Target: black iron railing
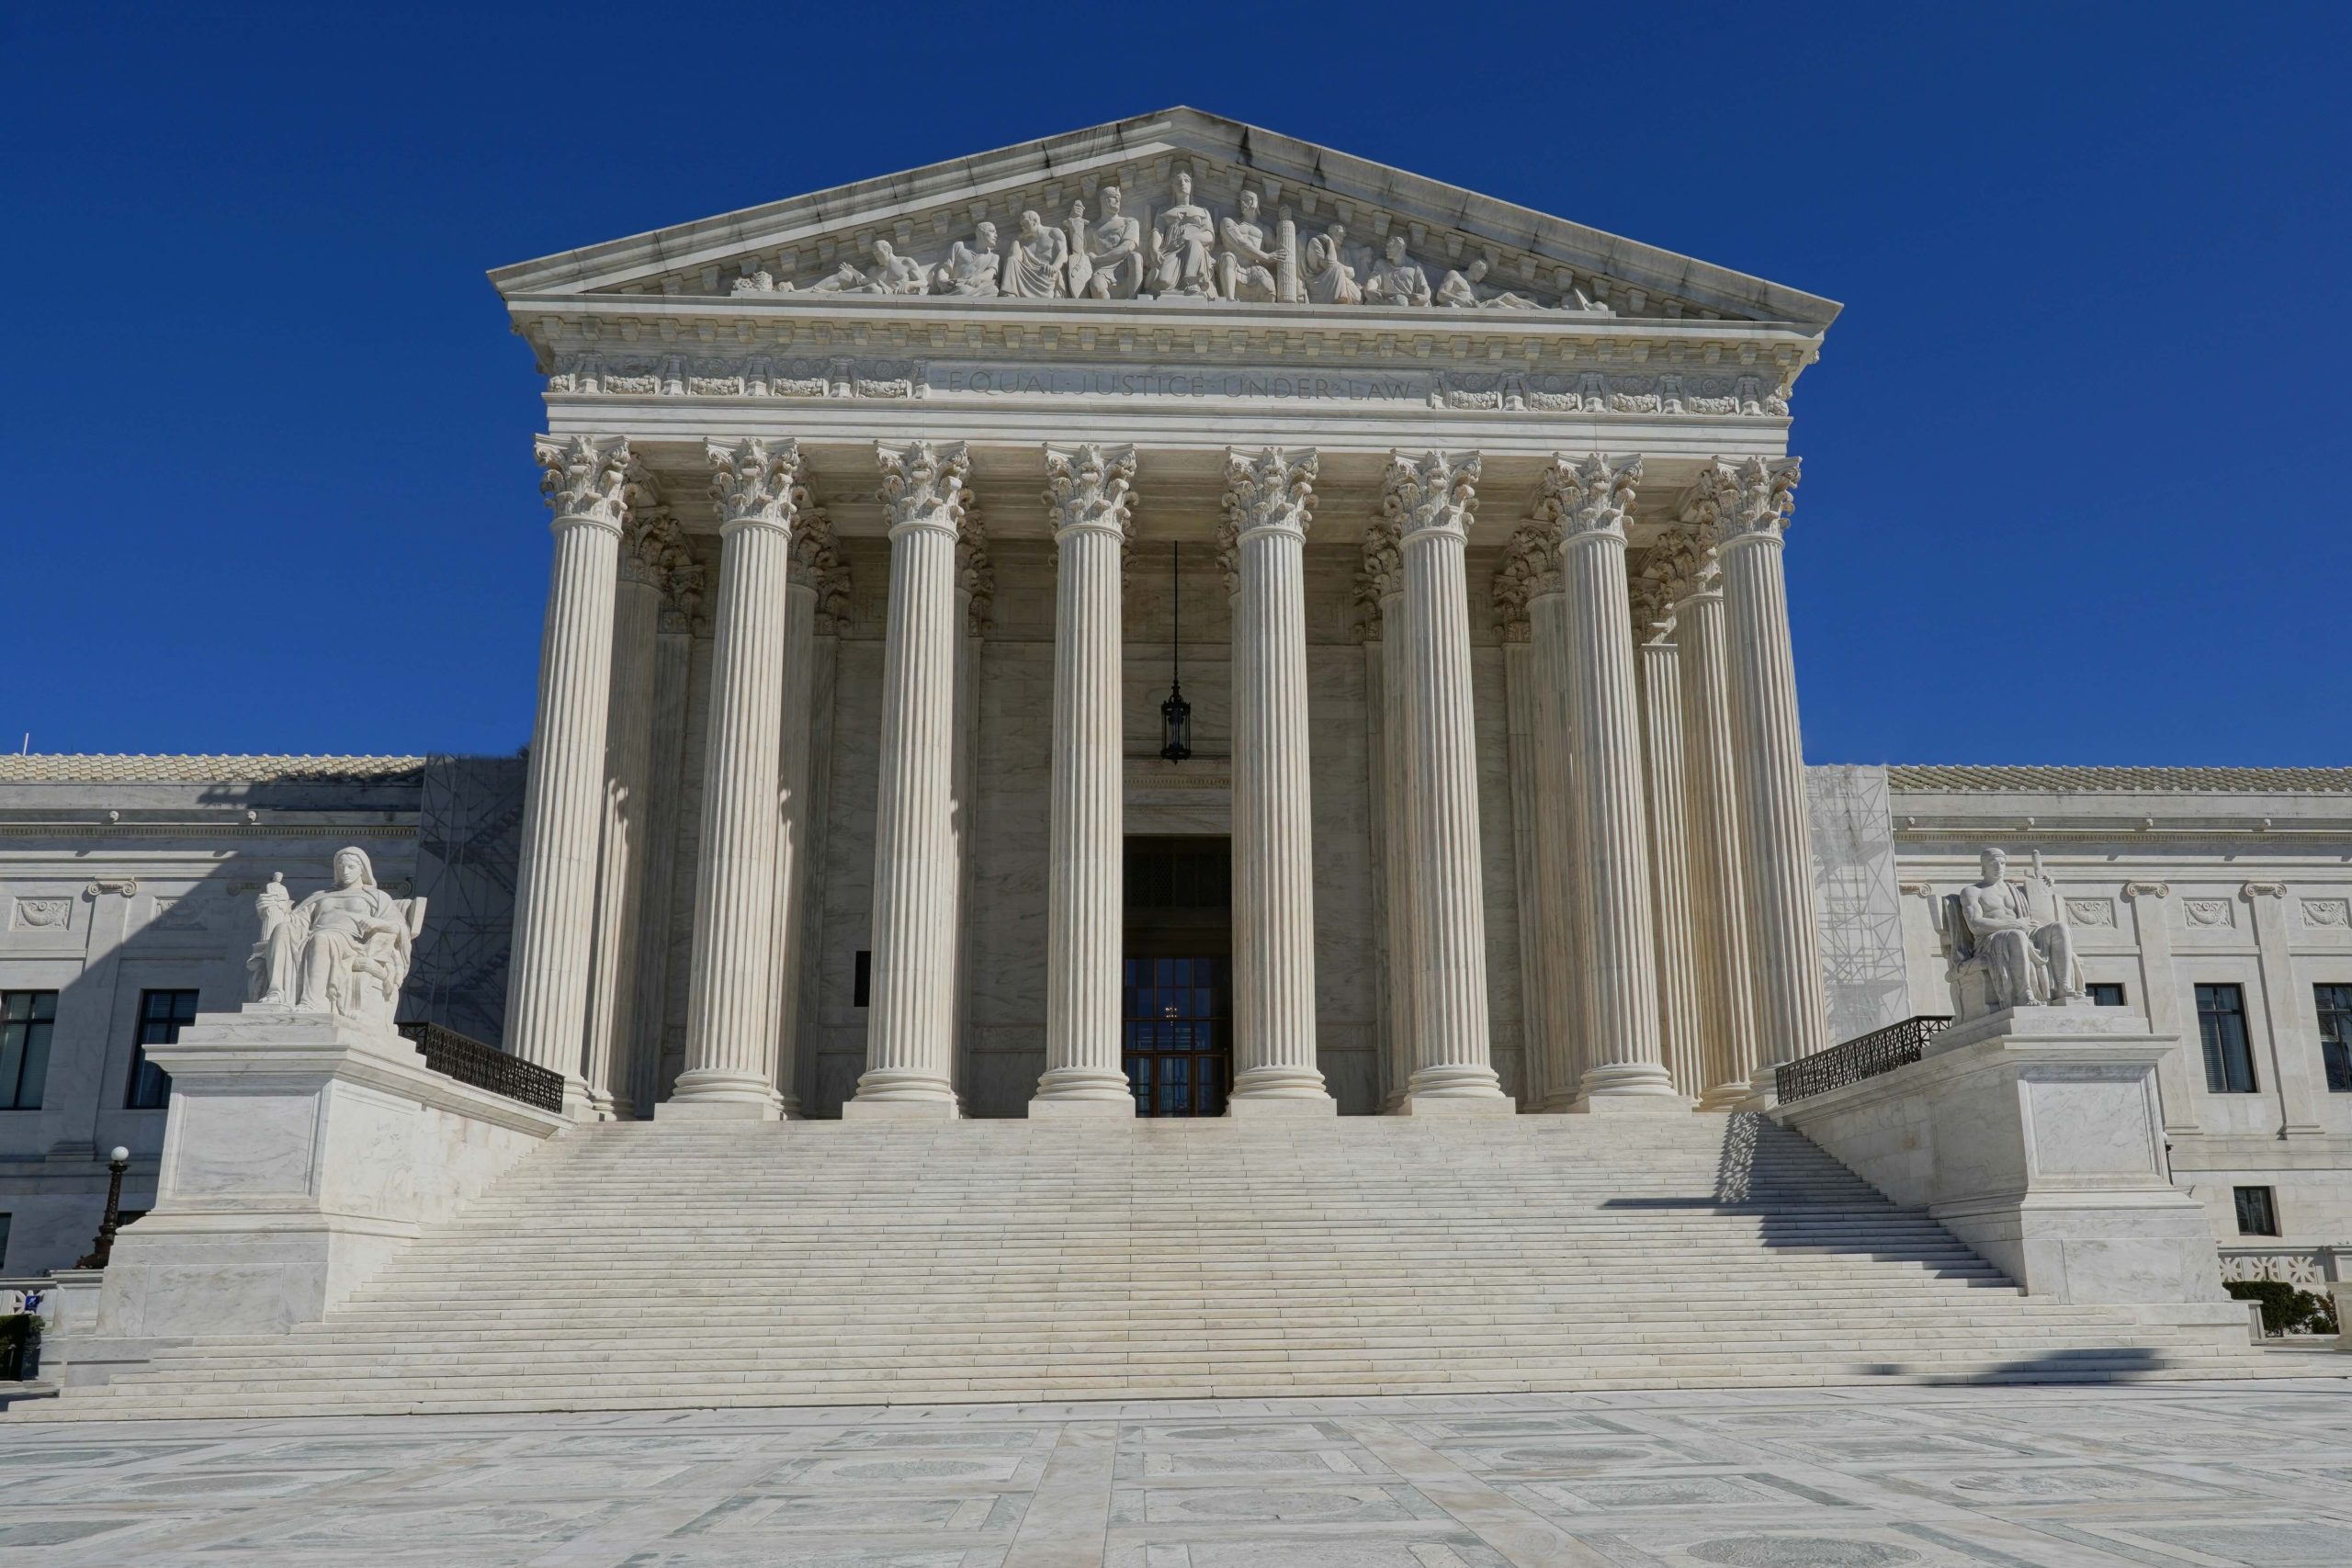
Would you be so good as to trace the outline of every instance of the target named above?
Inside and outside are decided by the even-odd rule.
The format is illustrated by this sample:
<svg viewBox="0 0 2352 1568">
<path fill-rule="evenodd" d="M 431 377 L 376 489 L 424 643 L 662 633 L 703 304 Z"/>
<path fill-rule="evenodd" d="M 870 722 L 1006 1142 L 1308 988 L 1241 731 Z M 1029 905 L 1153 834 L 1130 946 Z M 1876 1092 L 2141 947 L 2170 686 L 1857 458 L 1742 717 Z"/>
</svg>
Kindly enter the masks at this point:
<svg viewBox="0 0 2352 1568">
<path fill-rule="evenodd" d="M 1926 1044 L 1953 1021 L 1947 1015 L 1919 1015 L 1776 1067 L 1776 1097 L 1784 1104 L 1881 1075 L 1921 1059 Z"/>
<path fill-rule="evenodd" d="M 399 1022 L 397 1031 L 419 1048 L 428 1068 L 456 1080 L 539 1109 L 560 1112 L 563 1103 L 563 1075 L 518 1058 L 439 1025 L 425 1021 Z"/>
</svg>

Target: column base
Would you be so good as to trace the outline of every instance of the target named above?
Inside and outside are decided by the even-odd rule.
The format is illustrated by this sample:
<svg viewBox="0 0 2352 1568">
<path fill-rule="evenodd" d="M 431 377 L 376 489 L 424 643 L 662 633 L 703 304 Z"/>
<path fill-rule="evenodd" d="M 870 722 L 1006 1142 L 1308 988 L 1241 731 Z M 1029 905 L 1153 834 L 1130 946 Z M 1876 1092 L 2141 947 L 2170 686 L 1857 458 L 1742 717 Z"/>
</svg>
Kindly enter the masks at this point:
<svg viewBox="0 0 2352 1568">
<path fill-rule="evenodd" d="M 843 1120 L 953 1120 L 962 1117 L 961 1106 L 952 1084 L 944 1077 L 933 1073 L 901 1068 L 877 1068 L 861 1076 L 854 1098 L 843 1104 L 842 1113 Z"/>
<path fill-rule="evenodd" d="M 655 1108 L 655 1121 L 725 1120 L 742 1121 L 777 1121 L 781 1115 L 781 1101 L 771 1083 L 762 1077 L 706 1069 L 686 1071 L 677 1078 L 671 1097 Z"/>
<path fill-rule="evenodd" d="M 1635 1062 L 1601 1064 L 1586 1069 L 1577 1103 L 1580 1107 L 1595 1098 L 1616 1097 L 1662 1100 L 1673 1102 L 1678 1109 L 1687 1109 L 1690 1101 L 1676 1092 L 1670 1076 L 1661 1063 Z"/>
<path fill-rule="evenodd" d="M 1117 1098 L 1061 1096 L 1057 1097 L 1035 1096 L 1027 1103 L 1026 1113 L 1030 1119 L 1058 1120 L 1066 1119 L 1123 1121 L 1133 1120 L 1136 1114 L 1136 1101 L 1131 1094 L 1122 1092 Z"/>
<path fill-rule="evenodd" d="M 1494 1095 L 1430 1094 L 1408 1093 L 1395 1113 L 1401 1116 L 1453 1118 L 1484 1116 L 1510 1116 L 1517 1114 L 1517 1103 L 1498 1090 Z"/>
<path fill-rule="evenodd" d="M 1337 1100 L 1327 1093 L 1311 1096 L 1260 1094 L 1245 1097 L 1238 1094 L 1228 1097 L 1226 1117 L 1233 1120 L 1337 1117 Z"/>
<path fill-rule="evenodd" d="M 1770 1111 L 1778 1105 L 1776 1064 L 1768 1064 L 1758 1068 L 1747 1088 L 1748 1091 L 1737 1108 L 1743 1111 Z"/>
<path fill-rule="evenodd" d="M 1570 1109 L 1573 1113 L 1593 1115 L 1689 1114 L 1694 1110 L 1694 1101 L 1689 1097 L 1672 1094 L 1589 1094 L 1578 1099 Z"/>
<path fill-rule="evenodd" d="M 1133 1116 L 1136 1102 L 1125 1074 L 1094 1066 L 1049 1068 L 1039 1079 L 1037 1089 L 1029 1103 L 1028 1115 L 1060 1115 Z"/>
<path fill-rule="evenodd" d="M 1516 1110 L 1515 1103 L 1503 1092 L 1498 1077 L 1489 1066 L 1470 1064 L 1449 1064 L 1416 1069 L 1408 1081 L 1399 1114 L 1429 1114 L 1430 1111 L 1413 1109 L 1438 1101 L 1453 1101 L 1484 1110 Z"/>
<path fill-rule="evenodd" d="M 1700 1112 L 1726 1112 L 1739 1110 L 1750 1092 L 1749 1085 L 1742 1080 L 1734 1080 L 1707 1089 L 1697 1101 L 1695 1108 Z"/>
</svg>

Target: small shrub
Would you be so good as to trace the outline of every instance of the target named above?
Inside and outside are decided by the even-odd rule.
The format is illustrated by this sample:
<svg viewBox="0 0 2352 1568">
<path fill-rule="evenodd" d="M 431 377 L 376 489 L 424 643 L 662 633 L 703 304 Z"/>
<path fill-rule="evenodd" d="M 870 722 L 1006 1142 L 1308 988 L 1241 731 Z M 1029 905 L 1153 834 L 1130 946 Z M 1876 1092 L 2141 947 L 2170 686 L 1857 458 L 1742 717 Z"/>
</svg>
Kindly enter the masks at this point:
<svg viewBox="0 0 2352 1568">
<path fill-rule="evenodd" d="M 2335 1335 L 2340 1331 L 2331 1303 L 2326 1297 L 2280 1281 L 2267 1280 L 2225 1281 L 2225 1289 L 2233 1298 L 2259 1302 L 2265 1335 L 2271 1337 Z"/>
<path fill-rule="evenodd" d="M 36 1353 L 41 1336 L 43 1321 L 37 1314 L 20 1313 L 0 1316 L 0 1381 L 17 1381 L 27 1377 L 37 1359 Z"/>
</svg>

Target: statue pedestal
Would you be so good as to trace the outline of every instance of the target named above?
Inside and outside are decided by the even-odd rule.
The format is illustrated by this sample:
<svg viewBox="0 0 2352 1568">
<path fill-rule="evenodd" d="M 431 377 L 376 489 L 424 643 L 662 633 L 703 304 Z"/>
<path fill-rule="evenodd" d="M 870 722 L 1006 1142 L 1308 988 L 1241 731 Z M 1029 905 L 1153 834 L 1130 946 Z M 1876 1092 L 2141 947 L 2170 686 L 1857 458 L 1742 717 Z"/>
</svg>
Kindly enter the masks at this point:
<svg viewBox="0 0 2352 1568">
<path fill-rule="evenodd" d="M 148 1046 L 149 1057 L 172 1076 L 172 1094 L 154 1209 L 118 1236 L 100 1293 L 94 1334 L 111 1342 L 168 1341 L 198 1336 L 273 1333 L 318 1318 L 370 1279 L 424 1226 L 447 1218 L 542 1142 L 564 1131 L 566 1119 L 429 1071 L 414 1048 L 387 1027 L 256 1003 L 235 1013 L 201 1015 L 174 1043 Z"/>
<path fill-rule="evenodd" d="M 2145 1021 L 2125 1010 L 2064 1006 L 2007 1009 L 1943 1032 L 1920 1062 L 1773 1109 L 1770 1115 L 1804 1134 L 1899 1204 L 1921 1208 L 2032 1295 L 2084 1303 L 2210 1303 L 2239 1314 L 2222 1289 L 2216 1247 L 2202 1206 L 2172 1184 L 2166 1166 L 2154 1073 L 2177 1037 L 2149 1033 Z"/>
</svg>

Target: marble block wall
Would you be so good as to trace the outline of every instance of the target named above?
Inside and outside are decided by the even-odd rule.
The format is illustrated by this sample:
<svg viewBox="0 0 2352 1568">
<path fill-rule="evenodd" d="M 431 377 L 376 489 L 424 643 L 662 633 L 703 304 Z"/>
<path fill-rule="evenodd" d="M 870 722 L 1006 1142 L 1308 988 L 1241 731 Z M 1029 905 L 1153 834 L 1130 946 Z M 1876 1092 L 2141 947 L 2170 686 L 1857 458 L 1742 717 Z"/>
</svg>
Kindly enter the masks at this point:
<svg viewBox="0 0 2352 1568">
<path fill-rule="evenodd" d="M 1828 1039 L 1834 1045 L 1904 1020 L 1912 1010 L 1886 770 L 1883 766 L 1826 765 L 1805 769 L 1809 819 L 1814 850 L 1816 909 L 1828 1018 Z"/>
</svg>

